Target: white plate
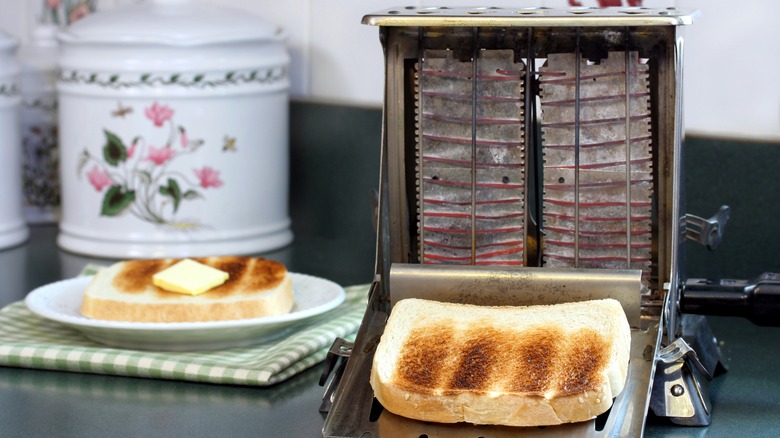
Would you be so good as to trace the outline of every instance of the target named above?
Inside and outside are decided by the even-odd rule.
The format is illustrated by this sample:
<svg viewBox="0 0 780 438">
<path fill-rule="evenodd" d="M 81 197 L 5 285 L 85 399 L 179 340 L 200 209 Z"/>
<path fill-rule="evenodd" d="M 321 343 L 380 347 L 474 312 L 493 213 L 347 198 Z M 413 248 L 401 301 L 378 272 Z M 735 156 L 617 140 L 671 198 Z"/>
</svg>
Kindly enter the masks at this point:
<svg viewBox="0 0 780 438">
<path fill-rule="evenodd" d="M 134 349 L 179 351 L 234 348 L 264 342 L 287 334 L 303 321 L 333 309 L 345 300 L 345 292 L 342 287 L 328 280 L 302 274 L 291 273 L 295 303 L 290 313 L 278 316 L 225 321 L 168 323 L 146 322 L 126 322 L 91 319 L 81 315 L 80 311 L 84 290 L 93 277 L 85 276 L 56 282 L 37 288 L 27 295 L 25 302 L 30 311 L 44 318 L 58 322 L 76 329 L 92 340 L 112 346 Z"/>
</svg>

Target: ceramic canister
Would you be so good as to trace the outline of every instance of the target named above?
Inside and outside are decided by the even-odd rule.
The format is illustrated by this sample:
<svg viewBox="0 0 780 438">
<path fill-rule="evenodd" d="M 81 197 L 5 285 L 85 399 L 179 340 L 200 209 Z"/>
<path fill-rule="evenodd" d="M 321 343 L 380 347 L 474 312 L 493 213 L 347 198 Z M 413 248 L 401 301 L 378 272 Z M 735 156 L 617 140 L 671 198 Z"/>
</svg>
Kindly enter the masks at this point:
<svg viewBox="0 0 780 438">
<path fill-rule="evenodd" d="M 27 222 L 37 224 L 57 222 L 60 193 L 60 187 L 58 171 L 59 151 L 57 144 L 57 110 L 56 91 L 58 47 L 55 38 L 58 26 L 42 24 L 35 27 L 31 41 L 21 46 L 18 53 L 18 60 L 20 65 L 21 117 L 21 133 L 23 148 L 23 158 L 22 169 L 24 212 Z"/>
<path fill-rule="evenodd" d="M 176 257 L 256 253 L 287 245 L 292 239 L 288 209 L 288 68 L 289 60 L 283 31 L 249 14 L 189 0 L 153 0 L 87 16 L 58 35 L 61 53 L 58 83 L 62 209 L 58 244 L 66 250 L 88 255 L 123 258 Z"/>
<path fill-rule="evenodd" d="M 0 153 L 2 157 L 0 161 L 0 249 L 16 245 L 25 241 L 30 233 L 24 219 L 22 207 L 21 153 L 22 149 L 20 135 L 20 119 L 19 114 L 20 98 L 18 73 L 19 69 L 15 57 L 18 41 L 0 31 Z"/>
</svg>

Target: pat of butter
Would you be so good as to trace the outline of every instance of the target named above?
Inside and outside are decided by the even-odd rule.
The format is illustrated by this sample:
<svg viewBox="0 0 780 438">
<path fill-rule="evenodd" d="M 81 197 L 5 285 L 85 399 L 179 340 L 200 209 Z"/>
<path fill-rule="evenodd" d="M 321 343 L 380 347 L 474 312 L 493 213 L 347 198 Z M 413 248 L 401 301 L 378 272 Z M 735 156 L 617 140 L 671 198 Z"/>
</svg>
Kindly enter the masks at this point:
<svg viewBox="0 0 780 438">
<path fill-rule="evenodd" d="M 153 284 L 167 291 L 191 295 L 198 295 L 224 283 L 229 277 L 228 273 L 212 267 L 203 264 L 190 259 L 185 259 L 153 275 Z"/>
</svg>

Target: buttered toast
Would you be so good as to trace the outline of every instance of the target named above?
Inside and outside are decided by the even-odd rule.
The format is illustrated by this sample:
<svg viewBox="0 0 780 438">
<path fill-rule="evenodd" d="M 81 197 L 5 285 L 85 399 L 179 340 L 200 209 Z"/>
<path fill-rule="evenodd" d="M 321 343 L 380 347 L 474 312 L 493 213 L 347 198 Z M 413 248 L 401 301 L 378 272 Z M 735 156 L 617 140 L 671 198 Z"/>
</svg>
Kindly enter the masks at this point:
<svg viewBox="0 0 780 438">
<path fill-rule="evenodd" d="M 446 423 L 462 422 L 514 426 L 541 426 L 588 420 L 608 410 L 616 396 L 624 387 L 628 368 L 630 341 L 630 328 L 621 304 L 610 299 L 542 306 L 512 307 L 493 307 L 446 303 L 417 299 L 404 299 L 394 306 L 374 356 L 370 379 L 375 396 L 385 409 L 398 415 L 419 420 Z"/>
<path fill-rule="evenodd" d="M 223 257 L 193 258 L 198 262 L 229 273 L 229 277 L 223 284 L 196 296 L 167 291 L 154 285 L 152 278 L 155 274 L 177 263 L 180 259 L 135 260 L 118 262 L 98 272 L 86 289 L 81 310 L 83 315 L 94 319 L 139 322 L 189 322 L 245 319 L 284 314 L 292 309 L 294 302 L 291 279 L 284 265 L 267 259 L 246 257 Z"/>
</svg>

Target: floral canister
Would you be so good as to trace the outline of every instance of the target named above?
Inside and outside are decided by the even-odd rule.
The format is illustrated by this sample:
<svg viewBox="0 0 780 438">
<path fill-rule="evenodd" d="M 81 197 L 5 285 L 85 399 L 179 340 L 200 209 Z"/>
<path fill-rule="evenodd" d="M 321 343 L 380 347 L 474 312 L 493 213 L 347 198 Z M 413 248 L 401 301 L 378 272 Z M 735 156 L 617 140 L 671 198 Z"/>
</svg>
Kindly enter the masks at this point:
<svg viewBox="0 0 780 438">
<path fill-rule="evenodd" d="M 56 89 L 58 48 L 56 38 L 57 26 L 46 24 L 39 24 L 35 28 L 30 42 L 21 46 L 18 56 L 21 71 L 20 80 L 21 102 L 21 130 L 23 159 L 22 166 L 24 213 L 28 223 L 39 224 L 56 222 L 60 196 L 59 191 L 60 187 L 58 171 L 59 151 L 57 144 L 57 110 Z"/>
<path fill-rule="evenodd" d="M 11 247 L 25 241 L 29 234 L 22 210 L 21 165 L 21 145 L 19 108 L 20 104 L 19 77 L 19 68 L 15 57 L 18 44 L 16 40 L 0 31 L 0 152 L 3 156 L 0 160 L 0 249 Z"/>
<path fill-rule="evenodd" d="M 132 258 L 170 257 L 257 253 L 284 246 L 292 240 L 288 210 L 288 142 L 289 60 L 283 31 L 250 14 L 190 0 L 152 0 L 87 16 L 60 33 L 60 74 L 58 83 L 62 212 L 58 245 L 69 251 L 101 257 Z"/>
</svg>

